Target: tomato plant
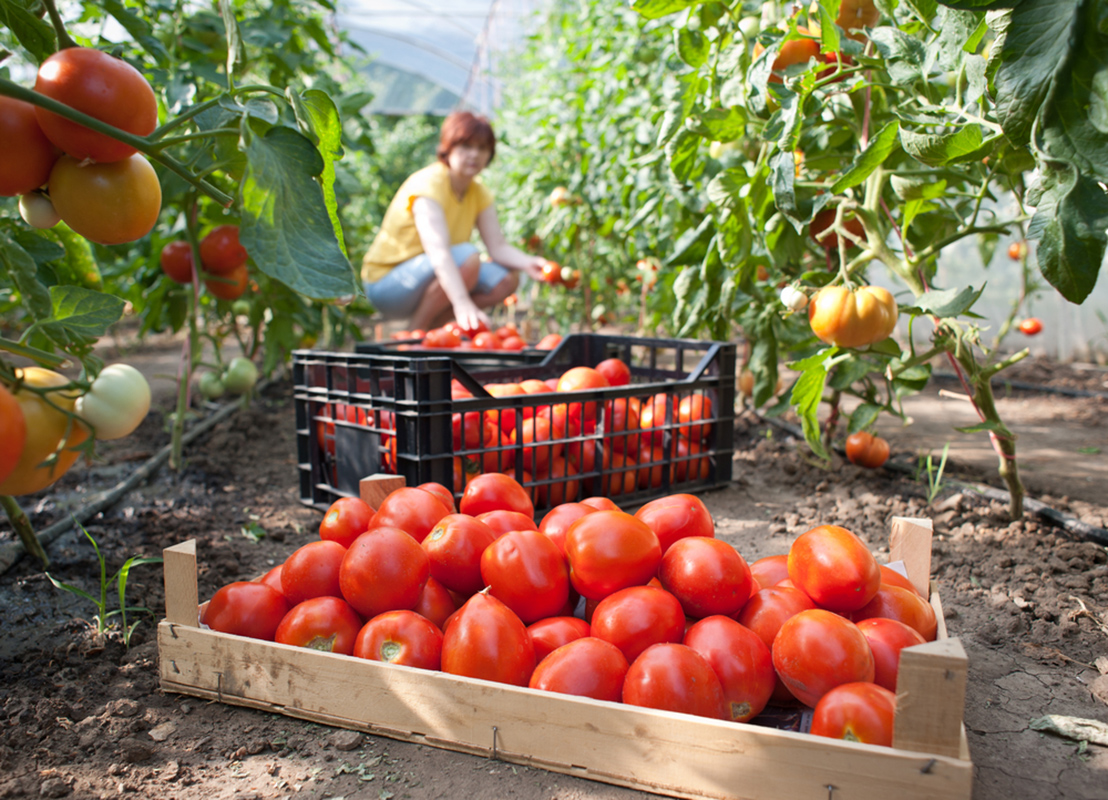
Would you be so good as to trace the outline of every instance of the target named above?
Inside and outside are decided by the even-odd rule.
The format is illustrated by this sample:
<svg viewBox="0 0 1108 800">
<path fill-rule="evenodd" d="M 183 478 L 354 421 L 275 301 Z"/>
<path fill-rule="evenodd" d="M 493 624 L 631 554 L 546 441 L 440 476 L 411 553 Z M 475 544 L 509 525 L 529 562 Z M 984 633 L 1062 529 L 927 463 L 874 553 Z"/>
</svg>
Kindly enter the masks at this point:
<svg viewBox="0 0 1108 800">
<path fill-rule="evenodd" d="M 830 525 L 822 525 L 808 531 L 794 541 L 787 556 L 789 577 L 795 585 L 821 607 L 838 612 L 856 611 L 869 603 L 876 594 L 881 582 L 881 573 L 875 558 L 859 537 L 842 527 Z"/>
<path fill-rule="evenodd" d="M 354 653 L 355 642 L 362 625 L 362 619 L 344 599 L 332 596 L 320 596 L 305 600 L 293 606 L 282 619 L 274 634 L 275 642 L 327 652 L 349 655 Z"/>
<path fill-rule="evenodd" d="M 447 625 L 444 634 L 442 653 L 442 672 L 527 687 L 536 665 L 534 646 L 525 626 L 516 614 L 498 599 L 482 592 L 471 597 Z"/>
<path fill-rule="evenodd" d="M 159 216 L 162 198 L 161 187 L 155 170 L 142 154 L 136 153 L 117 161 L 86 164 L 70 155 L 62 155 L 54 165 L 49 176 L 50 198 L 57 213 L 72 229 L 91 241 L 106 245 L 122 244 L 140 239 L 151 231 Z"/>
<path fill-rule="evenodd" d="M 689 627 L 682 642 L 704 657 L 720 680 L 731 721 L 746 722 L 759 714 L 769 702 L 777 680 L 770 649 L 758 635 L 729 617 L 716 615 L 699 620 Z"/>
<path fill-rule="evenodd" d="M 641 654 L 630 666 L 624 681 L 622 699 L 627 704 L 696 715 L 717 719 L 730 719 L 730 714 L 720 681 L 706 659 L 690 647 L 676 643 L 663 643 L 653 645 Z"/>
<path fill-rule="evenodd" d="M 72 47 L 57 51 L 41 63 L 35 83 L 35 91 L 131 134 L 145 136 L 153 131 L 158 122 L 157 101 L 151 86 L 139 71 L 126 62 L 94 48 Z M 135 147 L 37 106 L 36 111 L 40 125 L 47 136 L 55 145 L 78 162 L 88 159 L 103 163 L 119 161 L 135 154 Z"/>
<path fill-rule="evenodd" d="M 678 599 L 665 589 L 654 586 L 632 586 L 613 593 L 599 601 L 592 612 L 590 635 L 607 641 L 617 646 L 631 664 L 651 645 L 665 642 L 680 643 L 685 633 L 685 615 Z"/>
<path fill-rule="evenodd" d="M 832 689 L 819 700 L 814 709 L 810 732 L 815 735 L 877 745 L 892 746 L 896 699 L 894 692 L 873 683 L 855 682 L 845 684 Z"/>
<path fill-rule="evenodd" d="M 290 609 L 290 603 L 283 594 L 263 583 L 237 581 L 226 585 L 217 590 L 209 600 L 202 618 L 202 623 L 217 631 L 259 639 L 272 641 L 281 622 Z"/>
<path fill-rule="evenodd" d="M 370 522 L 375 512 L 369 505 L 359 498 L 343 497 L 334 501 L 329 507 L 320 523 L 319 532 L 321 539 L 334 541 L 346 548 L 359 536 L 368 530 Z"/>
<path fill-rule="evenodd" d="M 771 651 L 775 668 L 783 683 L 796 698 L 807 705 L 814 707 L 821 697 L 836 686 L 857 681 L 872 682 L 875 675 L 874 658 L 865 637 L 854 623 L 828 610 L 817 608 L 799 612 L 784 622 L 773 641 Z"/>
<path fill-rule="evenodd" d="M 414 538 L 402 530 L 390 527 L 375 526 L 356 539 L 343 557 L 339 571 L 339 583 L 342 595 L 364 618 L 371 618 L 384 611 L 410 609 L 416 607 L 429 576 L 429 560 L 426 553 Z"/>
<path fill-rule="evenodd" d="M 608 642 L 593 637 L 585 636 L 574 640 L 556 649 L 540 662 L 534 671 L 528 684 L 532 688 L 613 702 L 621 702 L 623 685 L 630 665 L 618 648 Z"/>
<path fill-rule="evenodd" d="M 352 653 L 357 657 L 393 664 L 431 670 L 439 670 L 441 665 L 443 642 L 443 634 L 435 624 L 412 610 L 395 610 L 382 613 L 369 620 L 357 633 Z"/>
<path fill-rule="evenodd" d="M 91 427 L 97 440 L 112 440 L 121 438 L 133 432 L 145 418 L 150 408 L 151 392 L 149 385 L 142 373 L 130 365 L 118 363 L 104 367 L 92 382 L 87 392 L 76 400 L 74 407 L 75 414 Z"/>
<path fill-rule="evenodd" d="M 53 145 L 40 128 L 33 105 L 13 98 L 0 96 L 0 138 L 6 143 L 0 154 L 0 196 L 15 196 L 32 192 L 45 184 L 58 154 Z"/>
<path fill-rule="evenodd" d="M 875 469 L 883 466 L 889 456 L 889 444 L 885 439 L 866 431 L 858 431 L 848 436 L 845 445 L 847 458 L 850 462 L 866 468 Z"/>
</svg>

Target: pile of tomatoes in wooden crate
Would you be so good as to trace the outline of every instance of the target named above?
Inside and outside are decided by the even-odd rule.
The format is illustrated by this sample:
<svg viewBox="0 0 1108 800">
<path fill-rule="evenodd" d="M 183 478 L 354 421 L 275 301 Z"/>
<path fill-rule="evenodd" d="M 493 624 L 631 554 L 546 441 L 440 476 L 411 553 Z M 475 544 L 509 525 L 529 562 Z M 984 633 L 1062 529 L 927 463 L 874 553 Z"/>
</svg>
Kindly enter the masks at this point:
<svg viewBox="0 0 1108 800">
<path fill-rule="evenodd" d="M 536 524 L 530 494 L 510 476 L 492 472 L 472 479 L 455 509 L 453 493 L 439 484 L 400 488 L 387 495 L 376 510 L 355 497 L 336 500 L 320 522 L 320 540 L 303 545 L 265 576 L 221 587 L 202 611 L 202 622 L 215 630 L 400 665 L 609 701 L 740 722 L 755 721 L 768 706 L 813 706 L 811 733 L 890 746 L 900 649 L 935 639 L 938 621 L 930 604 L 901 573 L 877 562 L 861 540 L 841 527 L 822 525 L 800 536 L 787 553 L 748 563 L 731 544 L 715 538 L 714 523 L 704 503 L 695 495 L 675 494 L 649 501 L 632 516 L 602 497 L 557 505 Z"/>
<path fill-rule="evenodd" d="M 476 330 L 468 331 L 453 321 L 441 327 L 425 331 L 421 329 L 399 331 L 391 335 L 390 339 L 399 343 L 397 349 L 403 351 L 419 348 L 463 350 L 519 351 L 529 347 L 516 326 L 512 322 L 491 330 L 482 323 Z M 561 334 L 552 333 L 546 335 L 531 347 L 538 350 L 552 350 L 562 342 Z"/>
</svg>

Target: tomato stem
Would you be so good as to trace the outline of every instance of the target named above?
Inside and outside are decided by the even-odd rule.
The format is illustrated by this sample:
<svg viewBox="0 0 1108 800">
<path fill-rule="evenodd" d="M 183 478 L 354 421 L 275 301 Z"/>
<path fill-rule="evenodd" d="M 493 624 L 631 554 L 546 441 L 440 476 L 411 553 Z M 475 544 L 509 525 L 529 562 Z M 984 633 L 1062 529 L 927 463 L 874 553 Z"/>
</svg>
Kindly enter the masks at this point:
<svg viewBox="0 0 1108 800">
<path fill-rule="evenodd" d="M 43 0 L 43 3 L 50 17 L 52 25 L 58 40 L 59 50 L 65 49 L 78 46 L 76 42 L 71 38 L 57 9 L 54 0 Z"/>
<path fill-rule="evenodd" d="M 12 496 L 0 495 L 0 503 L 26 551 L 30 553 L 40 560 L 44 569 L 49 566 L 49 559 L 41 543 L 38 539 L 25 513 Z"/>
</svg>

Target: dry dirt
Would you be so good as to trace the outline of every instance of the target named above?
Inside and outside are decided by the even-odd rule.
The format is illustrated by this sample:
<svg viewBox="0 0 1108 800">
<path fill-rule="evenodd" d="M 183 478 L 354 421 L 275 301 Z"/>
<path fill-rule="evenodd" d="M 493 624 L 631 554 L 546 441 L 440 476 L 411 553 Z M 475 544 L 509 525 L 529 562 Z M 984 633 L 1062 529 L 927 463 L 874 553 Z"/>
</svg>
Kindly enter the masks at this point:
<svg viewBox="0 0 1108 800">
<path fill-rule="evenodd" d="M 99 637 L 91 625 L 93 604 L 52 587 L 37 563 L 25 558 L 0 579 L 0 602 L 5 610 L 0 647 L 0 798 L 49 797 L 102 798 L 124 796 L 194 800 L 266 798 L 518 798 L 522 800 L 646 798 L 652 795 L 534 769 L 311 724 L 286 717 L 163 693 L 158 687 L 154 624 L 165 612 L 160 568 L 137 566 L 127 585 L 128 603 L 149 608 L 126 649 L 117 631 Z M 979 800 L 1108 798 L 1108 748 L 1040 733 L 1029 724 L 1048 713 L 1108 721 L 1108 679 L 1096 667 L 1108 668 L 1108 550 L 1097 544 L 1077 540 L 1033 517 L 1009 524 L 1004 506 L 948 487 L 929 506 L 925 487 L 897 470 L 864 471 L 846 463 L 826 472 L 810 464 L 790 436 L 747 413 L 737 423 L 734 485 L 703 495 L 724 537 L 749 560 L 786 551 L 793 538 L 818 523 L 841 524 L 864 537 L 881 559 L 891 516 L 931 516 L 936 526 L 933 567 L 951 635 L 960 638 L 970 658 L 965 722 L 976 773 L 973 796 Z M 229 581 L 260 574 L 315 536 L 321 514 L 298 503 L 295 438 L 289 384 L 277 383 L 252 405 L 190 448 L 182 473 L 162 472 L 87 525 L 108 563 L 109 576 L 131 555 L 159 555 L 163 547 L 196 538 L 202 598 Z M 1094 526 L 1108 526 L 1103 460 L 1105 399 L 1015 391 L 1002 412 L 1020 435 L 1044 425 L 1048 440 L 1079 442 L 1054 457 L 1031 446 L 1027 477 L 1033 496 Z M 104 463 L 73 469 L 53 492 L 23 503 L 37 528 L 44 528 L 97 490 L 113 485 L 167 442 L 161 408 L 156 408 L 137 434 L 103 449 Z M 99 566 L 91 544 L 70 532 L 50 546 L 52 576 L 98 594 Z M 1022 373 L 1038 383 L 1103 391 L 1104 374 L 1041 364 Z M 900 453 L 943 449 L 950 427 L 937 427 L 935 435 L 901 431 Z M 947 473 L 990 480 L 989 461 L 961 463 L 955 448 Z M 1052 464 L 1064 464 L 1067 478 L 1051 480 Z M 257 541 L 245 534 L 252 524 L 265 535 Z M 10 529 L 2 523 L 0 542 L 11 540 Z"/>
</svg>

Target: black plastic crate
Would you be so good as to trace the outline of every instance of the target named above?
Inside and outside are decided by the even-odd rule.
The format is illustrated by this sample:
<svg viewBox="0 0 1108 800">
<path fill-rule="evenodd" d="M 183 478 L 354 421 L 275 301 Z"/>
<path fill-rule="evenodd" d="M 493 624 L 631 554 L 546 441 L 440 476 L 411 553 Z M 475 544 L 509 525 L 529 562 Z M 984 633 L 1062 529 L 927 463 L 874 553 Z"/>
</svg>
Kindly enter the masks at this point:
<svg viewBox="0 0 1108 800">
<path fill-rule="evenodd" d="M 346 354 L 296 350 L 293 361 L 301 502 L 323 510 L 340 496 L 357 495 L 362 477 L 384 472 L 403 475 L 410 486 L 432 481 L 451 487 L 459 498 L 468 469 L 507 471 L 533 492 L 537 516 L 554 505 L 588 496 L 605 496 L 628 509 L 665 494 L 700 491 L 728 484 L 732 476 L 736 349 L 729 343 L 575 333 L 537 362 L 478 369 L 451 354 Z M 616 356 L 631 366 L 630 385 L 580 391 L 498 395 L 495 387 L 557 378 L 574 366 L 591 366 Z M 644 431 L 635 420 L 649 401 L 653 425 Z M 563 418 L 587 419 L 591 414 L 596 422 L 562 426 Z M 700 418 L 682 417 L 682 409 L 702 407 Z M 549 437 L 535 442 L 532 435 L 550 430 Z"/>
</svg>

